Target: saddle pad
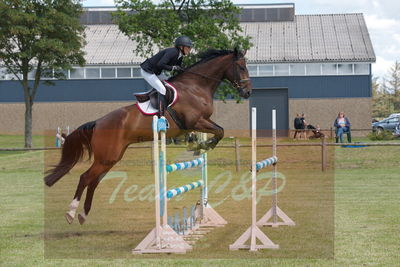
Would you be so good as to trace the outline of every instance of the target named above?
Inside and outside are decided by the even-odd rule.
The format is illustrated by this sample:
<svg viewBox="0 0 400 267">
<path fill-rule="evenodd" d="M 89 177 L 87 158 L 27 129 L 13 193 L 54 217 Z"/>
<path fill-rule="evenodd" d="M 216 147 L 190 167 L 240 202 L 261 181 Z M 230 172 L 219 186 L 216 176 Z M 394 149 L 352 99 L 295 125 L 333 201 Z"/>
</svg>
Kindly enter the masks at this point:
<svg viewBox="0 0 400 267">
<path fill-rule="evenodd" d="M 156 115 L 158 112 L 158 110 L 152 107 L 152 106 L 149 99 L 148 101 L 140 103 L 138 102 L 135 104 L 139 110 L 143 115 Z M 174 97 L 172 102 L 167 106 L 170 107 L 171 107 L 177 102 L 178 98 L 178 93 L 175 87 L 171 84 L 167 82 L 165 82 L 165 85 L 172 89 L 174 93 Z"/>
</svg>

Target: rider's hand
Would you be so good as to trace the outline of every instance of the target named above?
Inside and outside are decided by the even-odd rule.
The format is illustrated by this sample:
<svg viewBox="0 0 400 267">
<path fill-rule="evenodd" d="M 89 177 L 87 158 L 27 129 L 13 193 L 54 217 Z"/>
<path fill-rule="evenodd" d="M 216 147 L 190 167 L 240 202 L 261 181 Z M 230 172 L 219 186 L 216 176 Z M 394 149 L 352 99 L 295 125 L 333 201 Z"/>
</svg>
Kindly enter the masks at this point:
<svg viewBox="0 0 400 267">
<path fill-rule="evenodd" d="M 183 72 L 183 70 L 184 70 L 181 66 L 177 65 L 172 67 L 172 71 Z"/>
</svg>

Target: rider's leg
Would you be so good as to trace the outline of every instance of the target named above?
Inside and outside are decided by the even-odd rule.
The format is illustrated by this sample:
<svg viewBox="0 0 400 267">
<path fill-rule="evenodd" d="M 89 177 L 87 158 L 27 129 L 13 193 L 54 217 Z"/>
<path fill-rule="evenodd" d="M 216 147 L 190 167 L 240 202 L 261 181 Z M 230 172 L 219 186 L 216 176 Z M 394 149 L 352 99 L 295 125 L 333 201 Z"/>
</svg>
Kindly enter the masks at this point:
<svg viewBox="0 0 400 267">
<path fill-rule="evenodd" d="M 160 116 L 164 116 L 165 104 L 165 99 L 166 89 L 161 81 L 157 76 L 157 75 L 149 73 L 141 69 L 141 73 L 144 79 L 154 88 L 159 92 L 158 103 L 158 105 L 160 109 Z"/>
</svg>

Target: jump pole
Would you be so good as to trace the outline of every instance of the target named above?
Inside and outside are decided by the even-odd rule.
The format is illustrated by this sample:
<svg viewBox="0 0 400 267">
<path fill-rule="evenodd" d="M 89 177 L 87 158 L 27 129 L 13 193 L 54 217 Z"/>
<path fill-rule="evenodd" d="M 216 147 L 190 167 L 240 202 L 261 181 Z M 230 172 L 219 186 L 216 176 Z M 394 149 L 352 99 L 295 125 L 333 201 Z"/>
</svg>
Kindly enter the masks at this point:
<svg viewBox="0 0 400 267">
<path fill-rule="evenodd" d="M 272 207 L 257 223 L 258 226 L 269 226 L 273 227 L 284 226 L 295 226 L 295 222 L 280 209 L 277 204 L 277 163 L 273 164 L 272 180 L 271 182 L 273 190 L 272 201 Z M 272 111 L 272 147 L 273 157 L 277 156 L 276 120 L 276 111 L 274 108 Z M 280 217 L 281 221 L 278 220 Z M 272 219 L 272 221 L 269 220 Z"/>
<path fill-rule="evenodd" d="M 251 133 L 252 141 L 252 161 L 251 171 L 252 177 L 252 222 L 250 227 L 231 245 L 229 247 L 230 250 L 247 249 L 250 251 L 256 251 L 259 249 L 278 249 L 279 245 L 273 243 L 258 227 L 256 223 L 256 203 L 257 205 L 256 194 L 257 190 L 256 185 L 257 162 L 256 155 L 257 155 L 256 150 L 256 136 L 257 132 L 256 121 L 256 114 L 257 112 L 255 107 L 253 107 L 251 117 L 252 115 L 252 129 Z M 265 160 L 265 167 L 273 163 L 278 161 L 276 157 Z M 250 245 L 245 244 L 250 238 Z M 256 244 L 258 239 L 262 244 Z"/>
</svg>

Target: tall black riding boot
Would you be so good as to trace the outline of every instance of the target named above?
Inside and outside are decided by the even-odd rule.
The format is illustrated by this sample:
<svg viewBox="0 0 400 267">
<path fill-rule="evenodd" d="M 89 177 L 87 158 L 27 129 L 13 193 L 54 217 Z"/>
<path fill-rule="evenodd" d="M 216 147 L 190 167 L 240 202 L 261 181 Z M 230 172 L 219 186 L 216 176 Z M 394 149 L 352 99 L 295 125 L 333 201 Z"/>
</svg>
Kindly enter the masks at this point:
<svg viewBox="0 0 400 267">
<path fill-rule="evenodd" d="M 158 95 L 158 103 L 159 113 L 159 117 L 165 116 L 166 101 L 166 97 L 160 93 Z"/>
</svg>

